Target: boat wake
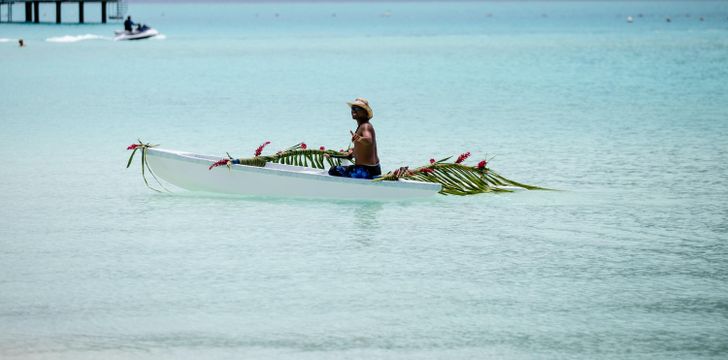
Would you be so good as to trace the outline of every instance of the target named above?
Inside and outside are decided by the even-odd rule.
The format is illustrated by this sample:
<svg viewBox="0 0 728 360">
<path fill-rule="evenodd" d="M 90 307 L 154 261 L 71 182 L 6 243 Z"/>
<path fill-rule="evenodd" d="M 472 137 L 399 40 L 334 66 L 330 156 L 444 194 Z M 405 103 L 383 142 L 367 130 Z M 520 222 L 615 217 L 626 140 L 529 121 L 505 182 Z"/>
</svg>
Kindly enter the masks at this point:
<svg viewBox="0 0 728 360">
<path fill-rule="evenodd" d="M 0 39 L 0 43 L 2 43 L 16 41 L 15 39 L 1 38 Z"/>
<path fill-rule="evenodd" d="M 111 38 L 93 34 L 85 34 L 83 35 L 66 35 L 58 37 L 51 37 L 44 40 L 48 42 L 63 43 L 70 43 L 89 40 L 111 40 Z"/>
<path fill-rule="evenodd" d="M 168 37 L 165 36 L 167 35 L 161 34 L 158 35 L 151 38 L 153 40 L 164 40 Z"/>
</svg>

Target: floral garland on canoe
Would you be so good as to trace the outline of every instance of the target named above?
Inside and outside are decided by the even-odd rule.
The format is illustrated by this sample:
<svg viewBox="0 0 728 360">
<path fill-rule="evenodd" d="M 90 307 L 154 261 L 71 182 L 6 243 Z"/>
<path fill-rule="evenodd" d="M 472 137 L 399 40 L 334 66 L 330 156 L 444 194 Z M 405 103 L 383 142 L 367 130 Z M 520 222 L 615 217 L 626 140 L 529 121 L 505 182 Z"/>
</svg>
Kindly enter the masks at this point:
<svg viewBox="0 0 728 360">
<path fill-rule="evenodd" d="M 442 186 L 440 193 L 444 195 L 468 195 L 495 192 L 512 192 L 506 187 L 516 187 L 529 190 L 549 190 L 549 189 L 517 182 L 504 177 L 488 168 L 489 160 L 482 160 L 473 166 L 465 165 L 464 161 L 471 156 L 471 152 L 465 152 L 457 157 L 456 161 L 448 162 L 452 156 L 440 160 L 430 159 L 428 164 L 416 168 L 404 167 L 389 172 L 371 181 L 386 181 L 411 180 L 424 182 L 437 183 Z M 264 148 L 272 142 L 266 141 L 253 151 L 253 157 L 247 158 L 234 158 L 227 152 L 227 157 L 215 162 L 209 166 L 209 170 L 221 166 L 226 166 L 230 169 L 232 165 L 242 165 L 263 167 L 267 162 L 321 169 L 342 164 L 342 160 L 352 160 L 349 151 L 342 149 L 338 151 L 327 149 L 323 146 L 318 149 L 309 149 L 306 143 L 302 142 L 270 155 L 262 155 Z M 145 176 L 145 168 L 162 185 L 146 163 L 146 149 L 158 145 L 151 145 L 140 141 L 129 146 L 126 150 L 133 150 L 127 165 L 129 167 L 137 150 L 142 149 L 142 173 L 146 185 L 156 191 L 160 191 L 150 186 Z"/>
<path fill-rule="evenodd" d="M 211 165 L 209 169 L 220 166 L 243 165 L 262 167 L 268 162 L 322 169 L 328 167 L 341 165 L 343 159 L 348 158 L 348 154 L 343 149 L 339 151 L 329 150 L 322 146 L 317 150 L 309 149 L 306 143 L 302 142 L 288 148 L 269 155 L 262 155 L 263 149 L 272 142 L 266 141 L 256 149 L 252 158 L 240 158 L 236 159 L 228 154 L 228 158 L 219 160 Z"/>
</svg>

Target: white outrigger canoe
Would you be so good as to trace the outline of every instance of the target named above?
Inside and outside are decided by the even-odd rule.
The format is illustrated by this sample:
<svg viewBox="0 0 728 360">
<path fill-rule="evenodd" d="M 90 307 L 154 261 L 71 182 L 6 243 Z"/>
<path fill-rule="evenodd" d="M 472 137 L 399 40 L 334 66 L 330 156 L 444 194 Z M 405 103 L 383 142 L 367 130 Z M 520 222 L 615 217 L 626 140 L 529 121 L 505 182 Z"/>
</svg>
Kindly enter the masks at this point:
<svg viewBox="0 0 728 360">
<path fill-rule="evenodd" d="M 413 199 L 430 197 L 438 193 L 442 188 L 440 184 L 409 180 L 387 181 L 374 181 L 366 179 L 342 178 L 328 175 L 327 170 L 273 163 L 268 163 L 263 167 L 240 165 L 223 166 L 207 170 L 215 162 L 221 157 L 157 148 L 146 148 L 146 162 L 156 176 L 177 187 L 192 191 L 251 196 L 336 199 L 349 200 L 394 200 Z"/>
</svg>

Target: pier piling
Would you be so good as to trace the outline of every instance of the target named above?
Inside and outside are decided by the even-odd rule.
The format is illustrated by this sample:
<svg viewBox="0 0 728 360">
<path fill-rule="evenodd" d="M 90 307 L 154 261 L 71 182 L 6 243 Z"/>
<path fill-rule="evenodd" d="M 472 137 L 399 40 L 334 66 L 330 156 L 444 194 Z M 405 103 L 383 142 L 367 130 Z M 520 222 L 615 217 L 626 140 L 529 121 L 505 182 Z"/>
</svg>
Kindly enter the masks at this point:
<svg viewBox="0 0 728 360">
<path fill-rule="evenodd" d="M 41 23 L 40 3 L 44 3 L 44 7 L 51 4 L 55 4 L 55 23 L 59 24 L 63 22 L 62 15 L 62 8 L 64 3 L 77 3 L 79 7 L 78 22 L 85 23 L 85 3 L 91 3 L 100 4 L 100 22 L 104 24 L 109 20 L 107 19 L 122 20 L 127 10 L 127 0 L 0 0 L 0 6 L 7 8 L 7 14 L 3 14 L 0 10 L 0 17 L 5 16 L 8 22 L 13 22 L 12 10 L 14 4 L 21 3 L 24 5 L 25 14 L 24 21 L 27 23 Z M 53 22 L 53 18 L 46 19 L 44 15 L 44 21 Z"/>
</svg>

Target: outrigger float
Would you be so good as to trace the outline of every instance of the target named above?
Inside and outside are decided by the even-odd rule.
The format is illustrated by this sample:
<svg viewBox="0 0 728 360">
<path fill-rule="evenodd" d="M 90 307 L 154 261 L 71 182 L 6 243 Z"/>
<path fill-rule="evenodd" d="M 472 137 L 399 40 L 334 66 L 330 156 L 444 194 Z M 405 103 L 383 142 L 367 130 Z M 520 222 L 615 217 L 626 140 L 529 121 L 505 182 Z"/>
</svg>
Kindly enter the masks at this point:
<svg viewBox="0 0 728 360">
<path fill-rule="evenodd" d="M 239 158 L 240 164 L 232 164 L 233 158 L 228 154 L 227 158 L 159 148 L 155 145 L 139 141 L 126 149 L 133 151 L 127 163 L 127 168 L 131 166 L 135 154 L 140 151 L 142 174 L 145 184 L 151 189 L 159 192 L 169 191 L 162 183 L 161 179 L 177 187 L 191 191 L 250 196 L 335 199 L 348 200 L 397 200 L 427 198 L 436 194 L 453 195 L 466 195 L 493 192 L 509 192 L 522 189 L 535 190 L 543 188 L 520 183 L 504 178 L 486 167 L 487 161 L 483 160 L 476 166 L 468 166 L 461 164 L 470 154 L 463 154 L 454 162 L 447 162 L 450 158 L 437 161 L 431 159 L 430 164 L 411 170 L 405 167 L 389 172 L 378 178 L 366 179 L 336 177 L 328 175 L 326 168 L 347 162 L 342 151 L 308 149 L 304 142 L 271 155 L 261 155 L 262 150 L 269 142 L 258 147 L 253 158 Z M 151 175 L 161 189 L 151 186 L 146 173 Z"/>
</svg>

